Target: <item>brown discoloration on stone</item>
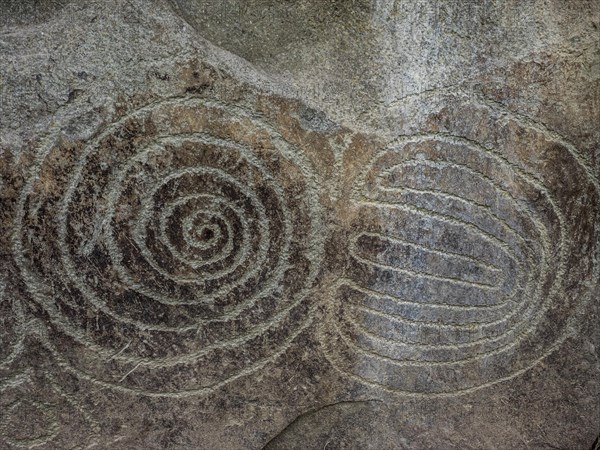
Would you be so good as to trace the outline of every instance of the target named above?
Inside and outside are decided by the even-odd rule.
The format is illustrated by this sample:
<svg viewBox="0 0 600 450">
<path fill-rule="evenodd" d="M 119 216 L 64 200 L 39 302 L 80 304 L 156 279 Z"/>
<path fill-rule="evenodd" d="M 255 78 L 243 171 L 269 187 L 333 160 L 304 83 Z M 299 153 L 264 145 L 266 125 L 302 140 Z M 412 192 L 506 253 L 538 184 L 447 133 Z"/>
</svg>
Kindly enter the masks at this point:
<svg viewBox="0 0 600 450">
<path fill-rule="evenodd" d="M 125 392 L 181 397 L 208 393 L 230 378 L 234 379 L 262 367 L 289 345 L 289 340 L 306 326 L 309 306 L 303 302 L 319 273 L 325 229 L 310 165 L 288 144 L 276 141 L 276 130 L 250 114 L 246 106 L 192 96 L 169 98 L 129 112 L 86 144 L 52 148 L 34 169 L 25 191 L 22 230 L 36 225 L 36 252 L 23 235 L 16 237 L 17 262 L 28 278 L 30 293 L 52 317 L 53 324 L 71 337 L 68 354 L 79 345 L 92 349 L 97 356 L 70 358 L 63 348 L 57 350 L 82 377 Z M 220 239 L 204 242 L 191 232 L 193 227 L 201 227 Z M 51 292 L 37 292 L 54 278 L 62 280 Z M 177 374 L 190 365 L 194 378 Z M 61 166 L 62 155 L 69 155 L 69 170 Z M 58 263 L 48 268 L 38 257 Z M 166 384 L 153 377 L 158 374 L 171 380 Z"/>
</svg>

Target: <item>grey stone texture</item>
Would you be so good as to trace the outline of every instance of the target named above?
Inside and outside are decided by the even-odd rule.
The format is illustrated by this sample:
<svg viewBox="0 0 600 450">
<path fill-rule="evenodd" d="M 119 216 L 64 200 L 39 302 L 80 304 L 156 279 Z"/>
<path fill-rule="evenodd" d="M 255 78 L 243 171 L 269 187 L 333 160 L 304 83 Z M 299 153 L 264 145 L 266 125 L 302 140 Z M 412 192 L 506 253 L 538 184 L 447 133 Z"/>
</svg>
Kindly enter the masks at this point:
<svg viewBox="0 0 600 450">
<path fill-rule="evenodd" d="M 434 449 L 595 448 L 600 429 L 600 3 L 596 0 L 459 1 L 349 0 L 91 0 L 73 1 L 1 0 L 0 15 L 0 448 L 62 449 Z"/>
</svg>

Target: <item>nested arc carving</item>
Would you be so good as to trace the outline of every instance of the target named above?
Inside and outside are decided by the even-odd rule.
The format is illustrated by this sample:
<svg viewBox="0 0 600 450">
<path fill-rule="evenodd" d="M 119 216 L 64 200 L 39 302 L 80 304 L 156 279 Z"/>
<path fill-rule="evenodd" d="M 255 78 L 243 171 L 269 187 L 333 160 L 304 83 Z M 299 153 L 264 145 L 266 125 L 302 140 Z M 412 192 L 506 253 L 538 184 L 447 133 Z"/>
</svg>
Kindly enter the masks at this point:
<svg viewBox="0 0 600 450">
<path fill-rule="evenodd" d="M 540 128 L 514 117 L 499 116 L 486 107 L 473 115 L 484 114 L 495 128 L 481 142 L 468 130 L 426 132 L 402 137 L 376 154 L 358 179 L 351 200 L 355 215 L 348 244 L 349 254 L 345 276 L 336 286 L 321 337 L 325 351 L 335 368 L 365 384 L 398 395 L 455 395 L 511 378 L 536 364 L 570 334 L 590 293 L 589 286 L 598 270 L 594 262 L 598 191 L 597 182 L 571 146 Z M 581 184 L 570 193 L 563 191 L 574 182 Z"/>
<path fill-rule="evenodd" d="M 163 100 L 143 107 L 111 125 L 82 148 L 52 148 L 40 155 L 21 194 L 13 241 L 16 258 L 30 293 L 48 315 L 53 328 L 69 339 L 52 343 L 57 357 L 66 368 L 91 381 L 117 389 L 149 395 L 190 395 L 208 392 L 236 378 L 259 369 L 281 353 L 308 323 L 310 306 L 305 298 L 315 282 L 322 257 L 323 226 L 315 179 L 309 161 L 264 120 L 241 106 L 192 97 Z"/>
<path fill-rule="evenodd" d="M 19 198 L 13 240 L 14 256 L 30 294 L 50 318 L 50 346 L 61 366 L 88 380 L 118 390 L 155 396 L 184 396 L 205 393 L 262 368 L 285 350 L 314 314 L 308 294 L 316 285 L 327 233 L 319 200 L 318 182 L 309 160 L 261 117 L 240 106 L 194 97 L 166 99 L 143 107 L 112 124 L 84 146 L 51 146 L 40 152 Z M 570 144 L 537 124 L 489 106 L 456 105 L 447 130 L 416 130 L 376 153 L 356 181 L 343 218 L 349 237 L 346 248 L 332 246 L 334 260 L 347 259 L 342 277 L 324 298 L 327 320 L 320 320 L 319 334 L 325 354 L 340 372 L 378 389 L 401 395 L 455 395 L 511 378 L 531 367 L 561 343 L 575 326 L 598 271 L 592 257 L 597 250 L 598 182 Z M 460 118 L 473 114 L 472 122 L 489 124 L 479 133 Z"/>
</svg>

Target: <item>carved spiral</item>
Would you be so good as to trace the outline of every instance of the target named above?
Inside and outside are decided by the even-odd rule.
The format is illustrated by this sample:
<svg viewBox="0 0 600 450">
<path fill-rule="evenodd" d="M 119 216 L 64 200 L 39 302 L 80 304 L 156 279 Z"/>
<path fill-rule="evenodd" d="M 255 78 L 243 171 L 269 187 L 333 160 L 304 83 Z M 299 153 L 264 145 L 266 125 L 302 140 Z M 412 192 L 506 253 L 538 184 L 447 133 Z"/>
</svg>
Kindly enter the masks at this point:
<svg viewBox="0 0 600 450">
<path fill-rule="evenodd" d="M 161 101 L 142 108 L 118 120 L 85 145 L 64 143 L 40 155 L 21 196 L 15 239 L 15 252 L 30 292 L 50 318 L 54 331 L 65 338 L 51 339 L 62 364 L 91 381 L 150 395 L 182 395 L 209 391 L 233 379 L 262 367 L 282 352 L 308 321 L 306 294 L 313 286 L 320 266 L 323 234 L 315 181 L 308 162 L 267 123 L 240 106 L 190 97 Z"/>
</svg>

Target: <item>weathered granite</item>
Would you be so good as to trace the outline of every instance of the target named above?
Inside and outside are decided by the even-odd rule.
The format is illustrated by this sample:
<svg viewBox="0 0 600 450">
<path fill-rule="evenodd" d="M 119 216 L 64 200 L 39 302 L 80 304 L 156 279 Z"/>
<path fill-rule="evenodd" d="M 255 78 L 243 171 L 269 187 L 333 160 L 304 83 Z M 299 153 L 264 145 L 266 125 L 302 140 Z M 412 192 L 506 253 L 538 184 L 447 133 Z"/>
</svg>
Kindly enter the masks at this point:
<svg viewBox="0 0 600 450">
<path fill-rule="evenodd" d="M 596 0 L 503 2 L 297 1 L 105 0 L 39 2 L 4 1 L 0 13 L 0 448 L 374 448 L 591 448 L 600 431 L 600 127 L 600 5 Z"/>
</svg>

